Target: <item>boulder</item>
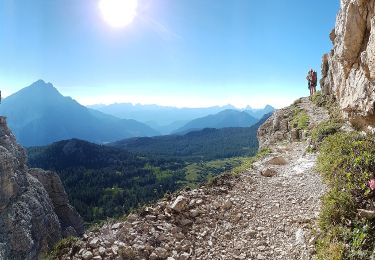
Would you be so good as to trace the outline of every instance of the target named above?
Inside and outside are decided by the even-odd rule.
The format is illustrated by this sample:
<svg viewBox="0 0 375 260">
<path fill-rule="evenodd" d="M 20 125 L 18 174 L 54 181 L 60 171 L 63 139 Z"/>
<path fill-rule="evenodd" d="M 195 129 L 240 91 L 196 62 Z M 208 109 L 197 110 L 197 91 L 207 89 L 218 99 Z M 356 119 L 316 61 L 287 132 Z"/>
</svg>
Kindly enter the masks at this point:
<svg viewBox="0 0 375 260">
<path fill-rule="evenodd" d="M 268 168 L 264 170 L 261 172 L 261 174 L 262 176 L 267 177 L 272 177 L 276 175 L 277 173 L 278 172 L 274 169 L 272 168 Z"/>
<path fill-rule="evenodd" d="M 272 165 L 284 165 L 288 164 L 287 160 L 284 157 L 280 156 L 276 156 L 278 157 L 274 157 L 268 161 L 267 160 L 267 164 Z"/>
</svg>

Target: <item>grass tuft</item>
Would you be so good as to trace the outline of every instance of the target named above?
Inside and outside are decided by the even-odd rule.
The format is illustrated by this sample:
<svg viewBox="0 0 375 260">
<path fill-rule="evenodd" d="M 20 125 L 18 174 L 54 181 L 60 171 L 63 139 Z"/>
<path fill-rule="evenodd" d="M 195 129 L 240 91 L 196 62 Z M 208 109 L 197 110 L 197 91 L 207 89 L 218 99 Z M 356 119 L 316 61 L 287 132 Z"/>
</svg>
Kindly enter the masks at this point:
<svg viewBox="0 0 375 260">
<path fill-rule="evenodd" d="M 58 259 L 62 259 L 63 256 L 68 254 L 71 249 L 71 255 L 74 255 L 77 251 L 78 253 L 79 247 L 76 245 L 78 241 L 78 238 L 74 237 L 68 237 L 59 241 L 53 248 L 46 258 L 52 260 Z"/>
</svg>

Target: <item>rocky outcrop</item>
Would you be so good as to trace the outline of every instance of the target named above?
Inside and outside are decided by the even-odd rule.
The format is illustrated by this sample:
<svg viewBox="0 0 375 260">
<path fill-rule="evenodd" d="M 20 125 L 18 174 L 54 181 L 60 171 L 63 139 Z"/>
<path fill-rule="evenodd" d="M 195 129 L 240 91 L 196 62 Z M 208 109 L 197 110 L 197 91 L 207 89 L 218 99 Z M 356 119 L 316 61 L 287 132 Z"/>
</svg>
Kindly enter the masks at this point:
<svg viewBox="0 0 375 260">
<path fill-rule="evenodd" d="M 18 145 L 14 136 L 7 126 L 4 117 L 0 117 L 0 258 L 5 260 L 10 259 L 15 260 L 20 259 L 36 259 L 42 251 L 49 249 L 62 237 L 61 226 L 58 217 L 54 211 L 54 206 L 46 190 L 40 182 L 34 177 L 28 173 L 26 153 L 22 147 Z"/>
<path fill-rule="evenodd" d="M 34 177 L 43 185 L 47 192 L 54 206 L 54 210 L 58 217 L 61 225 L 63 237 L 74 236 L 82 235 L 84 231 L 84 227 L 82 219 L 78 213 L 69 203 L 68 196 L 65 191 L 62 183 L 59 177 L 55 172 L 49 171 L 45 171 L 41 169 L 29 169 L 29 173 Z"/>
<path fill-rule="evenodd" d="M 330 95 L 337 100 L 345 115 L 353 123 L 360 128 L 369 127 L 375 127 L 375 1 L 371 0 L 341 0 L 341 8 L 336 20 L 336 25 L 334 30 L 330 33 L 330 38 L 334 46 L 330 53 L 323 56 L 322 67 L 322 78 L 320 82 L 322 91 L 325 95 Z"/>
<path fill-rule="evenodd" d="M 257 137 L 259 142 L 259 148 L 261 149 L 269 146 L 283 140 L 291 139 L 291 128 L 290 124 L 291 118 L 293 113 L 291 107 L 287 107 L 282 109 L 276 110 L 273 114 L 264 124 L 260 126 L 257 133 Z"/>
<path fill-rule="evenodd" d="M 307 137 L 307 132 L 315 126 L 320 122 L 328 120 L 329 116 L 326 110 L 322 107 L 318 107 L 310 102 L 308 98 L 304 97 L 299 99 L 295 101 L 293 105 L 275 111 L 271 117 L 269 117 L 265 123 L 258 128 L 257 136 L 259 143 L 259 150 L 276 144 L 279 142 L 284 141 L 291 142 L 305 140 Z M 300 129 L 297 127 L 293 126 L 293 121 L 296 116 L 296 111 L 304 111 L 308 114 L 309 122 L 308 129 Z"/>
</svg>

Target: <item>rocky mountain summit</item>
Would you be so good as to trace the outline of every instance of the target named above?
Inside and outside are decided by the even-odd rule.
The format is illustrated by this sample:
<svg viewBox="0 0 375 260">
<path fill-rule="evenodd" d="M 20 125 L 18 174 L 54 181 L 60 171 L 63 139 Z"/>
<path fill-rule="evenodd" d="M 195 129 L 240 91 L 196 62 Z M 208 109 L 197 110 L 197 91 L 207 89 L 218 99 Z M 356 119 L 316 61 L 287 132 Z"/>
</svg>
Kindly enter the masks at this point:
<svg viewBox="0 0 375 260">
<path fill-rule="evenodd" d="M 40 253 L 50 248 L 65 235 L 75 235 L 83 233 L 83 223 L 79 216 L 69 204 L 61 182 L 56 174 L 38 169 L 28 169 L 25 150 L 19 145 L 18 145 L 14 136 L 8 128 L 4 117 L 0 117 L 0 259 L 13 260 L 36 259 Z"/>
<path fill-rule="evenodd" d="M 82 238 L 60 252 L 59 259 L 166 259 L 171 260 L 202 259 L 310 259 L 315 257 L 314 244 L 316 236 L 312 231 L 320 209 L 320 198 L 326 190 L 314 168 L 316 157 L 315 153 L 306 153 L 308 144 L 304 135 L 298 133 L 298 138 L 293 138 L 292 131 L 293 112 L 297 108 L 301 111 L 305 111 L 310 119 L 308 128 L 328 119 L 327 111 L 312 104 L 307 98 L 303 98 L 290 107 L 279 111 L 265 122 L 265 126 L 280 125 L 277 131 L 282 131 L 278 138 L 272 139 L 275 134 L 273 130 L 269 132 L 261 129 L 258 136 L 262 144 L 266 143 L 272 150 L 268 155 L 257 161 L 241 173 L 236 175 L 227 174 L 219 177 L 211 183 L 194 190 L 185 190 L 173 195 L 168 196 L 153 205 L 131 214 L 123 221 L 109 222 L 84 234 Z"/>
<path fill-rule="evenodd" d="M 375 1 L 371 0 L 341 0 L 341 8 L 337 17 L 335 29 L 330 33 L 330 38 L 334 46 L 330 53 L 323 55 L 321 87 L 324 94 L 333 96 L 338 102 L 340 106 L 352 123 L 371 132 L 375 132 Z"/>
</svg>

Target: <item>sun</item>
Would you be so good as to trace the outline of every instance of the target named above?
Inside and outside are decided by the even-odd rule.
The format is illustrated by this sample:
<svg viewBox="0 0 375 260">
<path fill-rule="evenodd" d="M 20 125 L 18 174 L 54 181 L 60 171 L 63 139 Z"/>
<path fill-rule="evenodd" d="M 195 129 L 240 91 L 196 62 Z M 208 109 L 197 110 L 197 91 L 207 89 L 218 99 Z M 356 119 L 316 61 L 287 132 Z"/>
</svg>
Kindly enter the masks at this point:
<svg viewBox="0 0 375 260">
<path fill-rule="evenodd" d="M 132 23 L 137 14 L 138 0 L 100 0 L 99 4 L 99 8 L 101 12 L 103 19 L 111 26 L 117 28 L 121 28 L 126 26 Z"/>
</svg>

